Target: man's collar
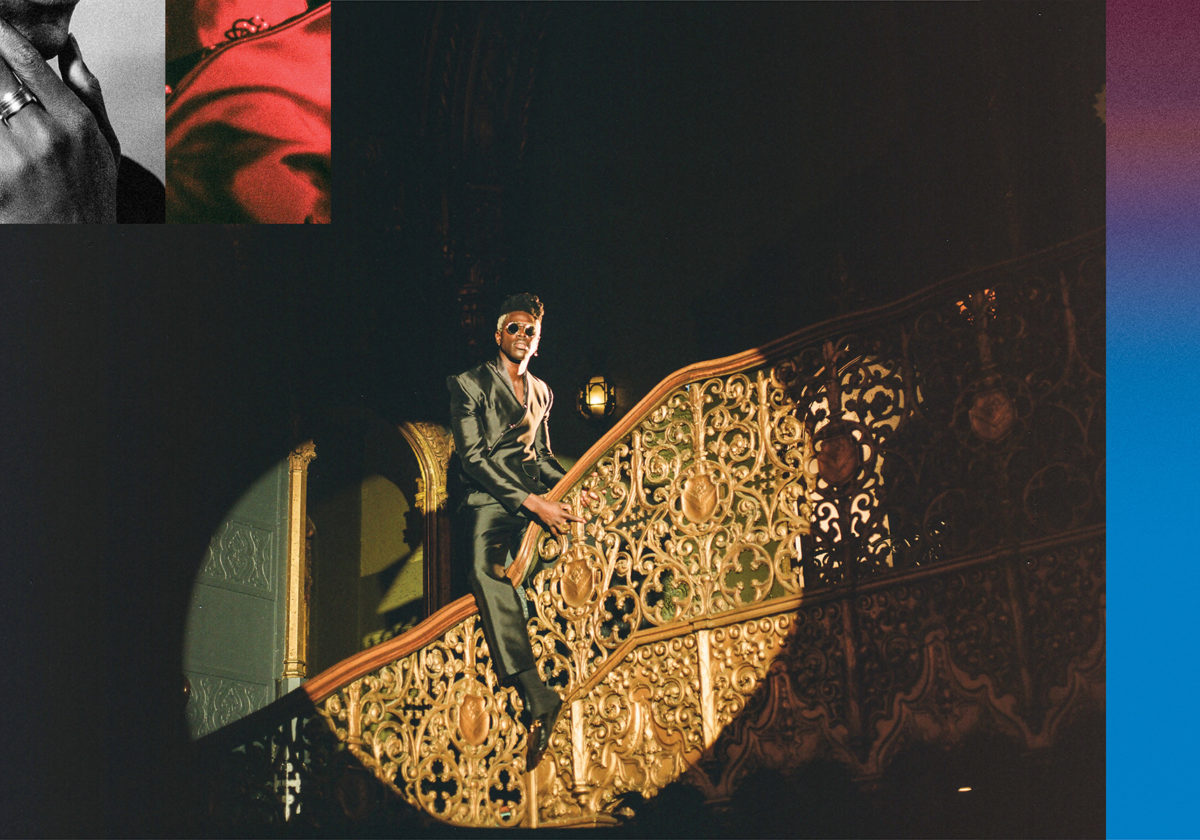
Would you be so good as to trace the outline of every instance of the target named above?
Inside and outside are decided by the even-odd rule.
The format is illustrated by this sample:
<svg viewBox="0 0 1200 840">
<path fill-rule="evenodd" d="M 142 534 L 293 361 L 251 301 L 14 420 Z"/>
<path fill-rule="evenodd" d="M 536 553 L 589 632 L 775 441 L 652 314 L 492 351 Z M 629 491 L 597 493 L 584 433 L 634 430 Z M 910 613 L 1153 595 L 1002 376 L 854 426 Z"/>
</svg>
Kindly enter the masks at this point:
<svg viewBox="0 0 1200 840">
<path fill-rule="evenodd" d="M 508 377 L 501 355 L 499 354 L 487 363 L 498 376 L 507 381 Z M 526 367 L 522 378 L 527 379 L 531 375 Z"/>
<path fill-rule="evenodd" d="M 502 353 L 498 353 L 488 364 L 498 373 L 507 378 Z M 528 360 L 517 366 L 518 370 L 522 372 L 522 377 L 527 378 L 532 375 L 528 369 Z"/>
</svg>

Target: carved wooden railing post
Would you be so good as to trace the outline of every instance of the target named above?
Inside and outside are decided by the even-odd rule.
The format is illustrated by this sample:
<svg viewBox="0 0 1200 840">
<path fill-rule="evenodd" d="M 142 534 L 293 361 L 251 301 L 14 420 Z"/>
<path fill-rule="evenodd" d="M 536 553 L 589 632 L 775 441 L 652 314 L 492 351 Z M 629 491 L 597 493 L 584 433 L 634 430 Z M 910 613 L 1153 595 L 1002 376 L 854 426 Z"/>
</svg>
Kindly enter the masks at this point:
<svg viewBox="0 0 1200 840">
<path fill-rule="evenodd" d="M 705 629 L 696 632 L 697 647 L 699 660 L 699 692 L 701 707 L 701 719 L 704 749 L 711 749 L 719 733 L 716 717 L 716 696 L 713 684 L 713 672 L 714 666 L 711 648 L 711 629 Z"/>
<path fill-rule="evenodd" d="M 285 650 L 282 678 L 286 689 L 294 688 L 307 674 L 307 653 L 310 567 L 307 552 L 307 488 L 308 466 L 317 456 L 313 441 L 308 441 L 289 454 L 289 475 L 287 541 Z"/>
<path fill-rule="evenodd" d="M 579 698 L 574 698 L 571 703 L 569 708 L 571 755 L 574 784 L 572 793 L 580 807 L 585 807 L 590 788 L 587 783 L 587 746 L 584 734 L 583 700 Z"/>
</svg>

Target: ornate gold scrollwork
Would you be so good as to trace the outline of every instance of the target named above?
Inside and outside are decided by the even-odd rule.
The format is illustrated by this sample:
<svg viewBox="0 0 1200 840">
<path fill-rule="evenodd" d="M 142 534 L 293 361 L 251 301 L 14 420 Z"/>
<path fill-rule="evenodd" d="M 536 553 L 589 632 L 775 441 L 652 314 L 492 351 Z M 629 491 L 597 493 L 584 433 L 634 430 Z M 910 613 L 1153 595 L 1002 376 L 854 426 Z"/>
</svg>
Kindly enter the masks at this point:
<svg viewBox="0 0 1200 840">
<path fill-rule="evenodd" d="M 423 540 L 425 604 L 430 614 L 449 600 L 451 588 L 449 577 L 450 549 L 451 540 L 448 519 L 448 467 L 453 448 L 453 438 L 449 430 L 435 424 L 423 422 L 407 422 L 399 425 L 398 430 L 412 448 L 417 459 L 420 474 L 416 481 L 417 485 L 414 501 L 424 519 Z"/>
<path fill-rule="evenodd" d="M 717 511 L 718 506 L 729 498 L 728 483 L 720 481 L 715 469 L 708 466 L 706 462 L 701 461 L 699 465 L 689 468 L 680 488 L 679 507 L 684 517 L 694 525 L 702 525 L 710 520 Z"/>
<path fill-rule="evenodd" d="M 425 513 L 431 513 L 445 506 L 448 500 L 447 479 L 449 460 L 453 450 L 453 440 L 447 429 L 435 424 L 423 422 L 406 422 L 399 425 L 400 432 L 417 454 L 421 475 L 418 479 L 418 490 L 415 501 L 419 510 Z"/>
<path fill-rule="evenodd" d="M 349 685 L 326 700 L 321 710 L 338 736 L 378 779 L 414 805 L 447 822 L 462 825 L 516 825 L 525 819 L 527 798 L 522 763 L 524 731 L 516 722 L 519 703 L 513 690 L 499 685 L 488 661 L 486 646 L 475 616 L 470 616 L 435 642 Z"/>
<path fill-rule="evenodd" d="M 1012 399 L 1002 389 L 992 387 L 975 394 L 968 413 L 972 430 L 983 440 L 992 442 L 997 441 L 1006 436 L 1016 420 L 1016 410 Z"/>
<path fill-rule="evenodd" d="M 465 741 L 472 746 L 478 747 L 485 742 L 490 728 L 490 717 L 487 707 L 487 703 L 479 693 L 469 692 L 462 698 L 458 716 L 459 729 Z"/>
</svg>

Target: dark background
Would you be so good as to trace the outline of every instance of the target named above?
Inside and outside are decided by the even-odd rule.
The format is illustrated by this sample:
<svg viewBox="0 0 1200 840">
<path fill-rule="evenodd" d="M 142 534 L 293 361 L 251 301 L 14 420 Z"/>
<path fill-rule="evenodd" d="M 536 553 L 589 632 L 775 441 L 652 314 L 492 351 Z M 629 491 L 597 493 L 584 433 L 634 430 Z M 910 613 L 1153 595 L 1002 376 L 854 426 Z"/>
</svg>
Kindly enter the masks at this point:
<svg viewBox="0 0 1200 840">
<path fill-rule="evenodd" d="M 493 309 L 504 294 L 529 288 L 548 305 L 541 356 L 531 366 L 559 393 L 553 427 L 559 451 L 578 457 L 602 431 L 572 416 L 573 394 L 588 377 L 601 372 L 617 383 L 623 410 L 670 372 L 686 364 L 738 352 L 843 311 L 890 301 L 944 277 L 1029 252 L 1103 225 L 1104 126 L 1094 107 L 1104 82 L 1104 20 L 1102 3 L 953 4 L 605 4 L 452 6 L 343 4 L 334 77 L 339 155 L 337 214 L 359 230 L 389 228 L 395 237 L 370 241 L 387 251 L 371 261 L 381 285 L 424 289 L 433 366 L 463 368 L 490 350 Z M 429 321 L 455 312 L 478 304 L 485 323 L 473 330 Z M 403 316 L 380 326 L 379 338 L 407 348 Z M 430 391 L 436 419 L 444 400 Z"/>
<path fill-rule="evenodd" d="M 573 390 L 590 375 L 603 372 L 617 383 L 624 408 L 681 365 L 744 350 L 839 312 L 886 302 L 951 274 L 1019 255 L 1103 225 L 1104 126 L 1092 106 L 1104 83 L 1104 4 L 431 5 L 338 2 L 334 50 L 336 185 L 332 228 L 1 228 L 5 302 L 0 311 L 1 530 L 5 549 L 0 604 L 8 657 L 0 682 L 7 704 L 0 809 L 5 834 L 126 835 L 186 832 L 186 737 L 179 680 L 183 625 L 191 584 L 213 529 L 240 492 L 341 405 L 368 411 L 389 422 L 446 419 L 443 378 L 488 355 L 494 304 L 506 293 L 530 288 L 548 307 L 542 353 L 532 368 L 558 392 L 552 428 L 559 452 L 579 456 L 604 430 L 572 416 Z"/>
</svg>

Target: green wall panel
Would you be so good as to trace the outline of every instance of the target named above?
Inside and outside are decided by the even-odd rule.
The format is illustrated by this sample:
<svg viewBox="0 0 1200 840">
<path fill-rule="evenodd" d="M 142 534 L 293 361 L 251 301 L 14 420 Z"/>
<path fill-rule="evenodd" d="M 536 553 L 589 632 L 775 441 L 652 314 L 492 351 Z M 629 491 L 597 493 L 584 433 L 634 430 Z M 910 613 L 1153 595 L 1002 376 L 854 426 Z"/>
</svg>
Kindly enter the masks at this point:
<svg viewBox="0 0 1200 840">
<path fill-rule="evenodd" d="M 282 671 L 282 649 L 285 617 L 284 578 L 286 571 L 286 542 L 288 465 L 285 460 L 261 476 L 234 505 L 224 522 L 215 530 L 192 593 L 184 646 L 184 671 L 191 687 L 187 715 L 192 737 L 200 737 L 274 701 Z"/>
</svg>

